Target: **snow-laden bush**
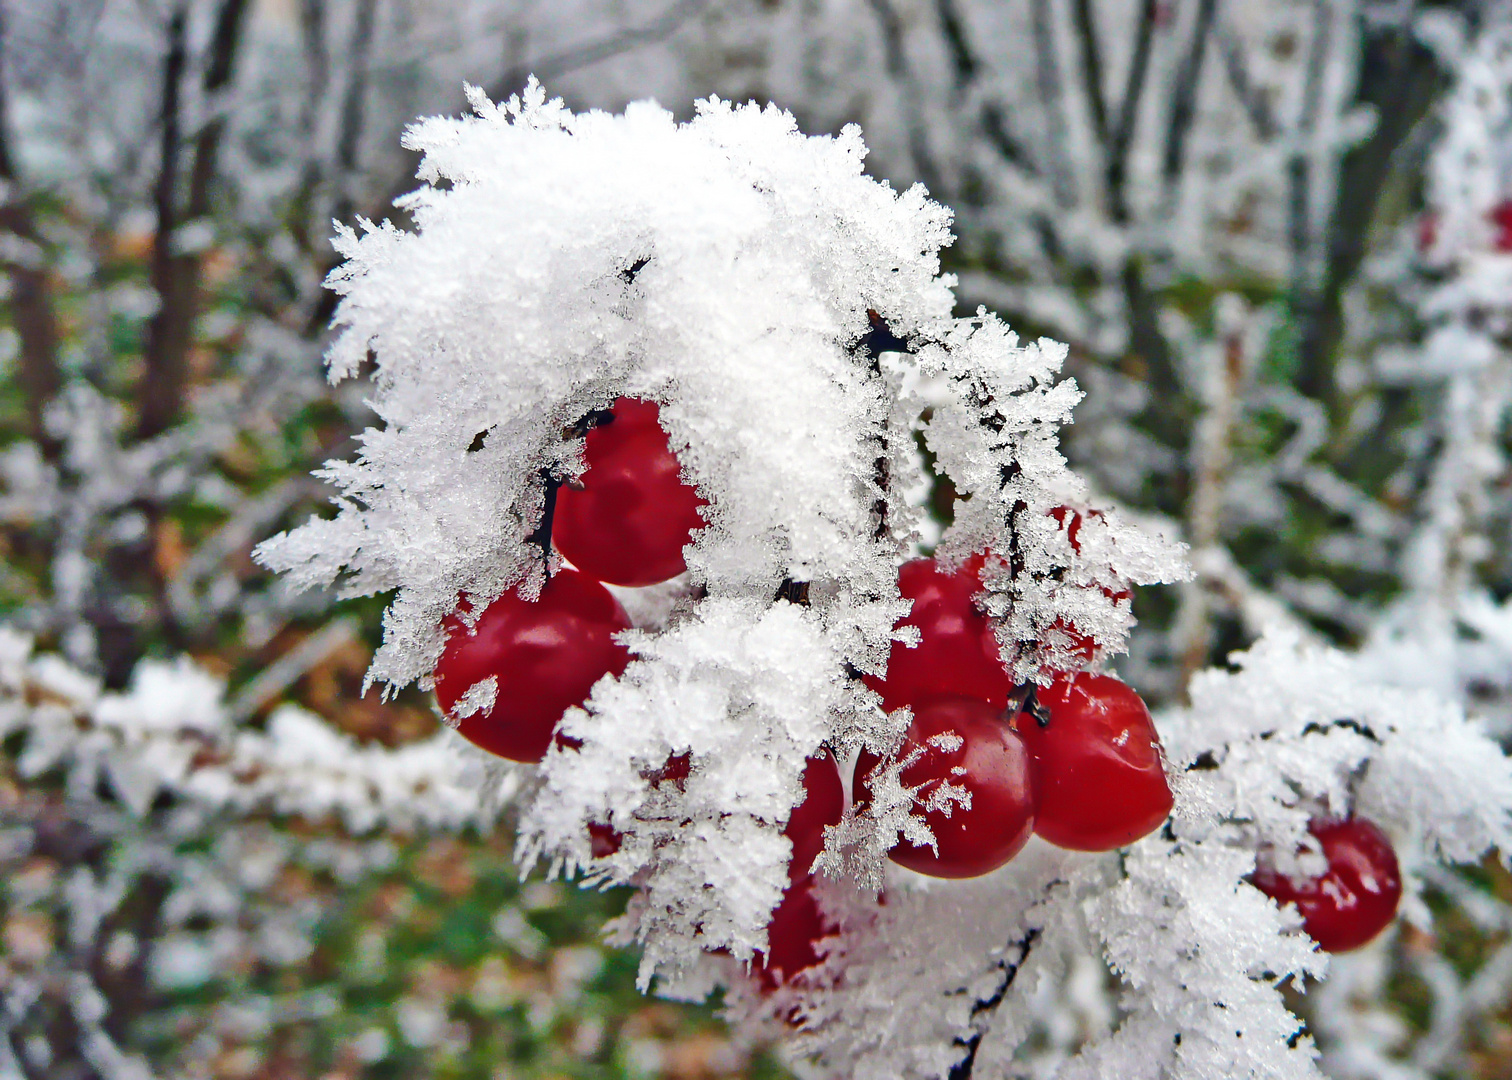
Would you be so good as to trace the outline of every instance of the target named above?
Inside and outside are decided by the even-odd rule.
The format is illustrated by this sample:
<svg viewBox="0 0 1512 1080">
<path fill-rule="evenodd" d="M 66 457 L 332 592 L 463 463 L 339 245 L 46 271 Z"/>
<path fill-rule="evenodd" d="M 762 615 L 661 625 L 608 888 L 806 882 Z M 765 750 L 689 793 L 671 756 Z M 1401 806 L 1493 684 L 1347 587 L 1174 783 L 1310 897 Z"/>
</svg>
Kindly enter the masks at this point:
<svg viewBox="0 0 1512 1080">
<path fill-rule="evenodd" d="M 921 443 L 958 496 L 936 555 L 946 567 L 988 552 L 981 605 L 991 616 L 1004 663 L 1024 687 L 1121 649 L 1131 619 L 1124 588 L 1183 576 L 1180 548 L 1109 510 L 1084 514 L 1073 545 L 1060 507 L 1088 508 L 1089 493 L 1055 449 L 1079 392 L 1057 376 L 1065 349 L 1048 341 L 1024 345 L 988 312 L 957 319 L 936 255 L 948 238 L 949 215 L 916 188 L 899 194 L 863 175 L 860 133 L 805 139 L 785 112 L 708 101 L 682 126 L 654 105 L 576 116 L 536 88 L 500 107 L 473 92 L 473 116 L 420 122 L 406 135 L 426 184 L 405 199 L 415 232 L 385 224 L 343 234 L 333 380 L 373 363 L 373 403 L 385 426 L 366 432 L 358 459 L 327 466 L 340 491 L 335 515 L 267 541 L 259 555 L 303 585 L 395 594 L 369 680 L 429 685 L 453 611 L 477 612 L 512 588 L 530 600 L 561 563 L 547 542 L 552 489 L 582 474 L 582 420 L 624 395 L 656 401 L 686 476 L 708 502 L 683 579 L 623 595 L 636 627 L 622 636 L 636 657 L 621 677 L 604 677 L 523 787 L 519 857 L 639 890 L 619 933 L 643 945 L 642 983 L 693 996 L 724 983 L 737 1022 L 792 1028 L 796 1048 L 839 1072 L 872 1077 L 966 1075 L 979 1064 L 999 1073 L 1045 1020 L 1032 995 L 1085 971 L 1074 958 L 1100 954 L 1124 985 L 1118 1013 L 1072 1058 L 1023 1049 L 1023 1062 L 1067 1076 L 1314 1076 L 1313 1045 L 1281 1002 L 1280 984 L 1326 970 L 1295 917 L 1246 883 L 1258 853 L 1301 873 L 1318 862 L 1308 820 L 1362 814 L 1390 831 L 1410 876 L 1429 858 L 1461 862 L 1508 845 L 1512 774 L 1503 753 L 1452 705 L 1370 684 L 1347 658 L 1277 638 L 1194 684 L 1192 707 L 1164 722 L 1177 810 L 1162 830 L 1118 854 L 1086 855 L 1035 843 L 1006 868 L 966 883 L 925 880 L 883 859 L 901 832 L 922 827 L 891 764 L 871 805 L 828 830 L 821 902 L 841 927 L 818 974 L 765 996 L 744 976 L 783 890 L 791 846 L 782 833 L 811 753 L 895 755 L 909 713 L 887 713 L 858 676 L 882 673 L 900 614 L 896 572 L 921 538 Z M 654 774 L 677 754 L 692 761 L 686 784 L 656 785 Z M 593 854 L 590 825 L 617 831 L 615 851 Z M 1099 647 L 1078 650 L 1071 626 Z"/>
</svg>

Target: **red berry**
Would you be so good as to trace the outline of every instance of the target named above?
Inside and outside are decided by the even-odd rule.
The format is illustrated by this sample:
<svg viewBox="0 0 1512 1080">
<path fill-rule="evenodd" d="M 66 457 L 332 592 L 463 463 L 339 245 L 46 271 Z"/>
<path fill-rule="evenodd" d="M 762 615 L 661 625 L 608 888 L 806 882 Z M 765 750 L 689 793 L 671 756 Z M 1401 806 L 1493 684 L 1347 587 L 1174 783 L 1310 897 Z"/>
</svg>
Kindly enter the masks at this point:
<svg viewBox="0 0 1512 1080">
<path fill-rule="evenodd" d="M 916 803 L 927 805 L 945 783 L 964 789 L 970 796 L 969 808 L 951 800 L 948 817 L 943 809 L 926 809 L 922 816 L 935 835 L 937 851 L 902 840 L 890 851 L 890 859 L 915 871 L 937 877 L 962 878 L 982 875 L 1006 863 L 1025 845 L 1034 827 L 1037 800 L 1030 754 L 1000 708 L 969 698 L 940 696 L 917 705 L 899 757 L 902 761 L 918 751 L 918 758 L 900 771 L 903 785 L 916 789 Z M 868 804 L 872 795 L 868 777 L 880 759 L 864 751 L 857 762 L 854 784 L 858 806 Z"/>
<path fill-rule="evenodd" d="M 1000 649 L 988 617 L 977 608 L 970 598 L 983 589 L 977 575 L 982 561 L 978 556 L 952 575 L 942 572 L 932 558 L 908 561 L 899 570 L 900 595 L 914 602 L 910 611 L 896 626 L 918 627 L 921 641 L 913 648 L 899 641 L 892 642 L 885 679 L 866 675 L 865 684 L 881 694 L 886 712 L 939 695 L 972 697 L 1004 710 L 1013 684 L 1000 658 Z"/>
<path fill-rule="evenodd" d="M 1494 227 L 1493 250 L 1498 253 L 1512 252 L 1512 200 L 1504 199 L 1496 204 L 1486 215 Z"/>
<path fill-rule="evenodd" d="M 788 886 L 768 925 L 768 948 L 764 954 L 758 952 L 755 970 L 763 991 L 769 993 L 788 982 L 803 971 L 820 963 L 818 942 L 838 931 L 824 915 L 813 892 L 813 875 L 803 875 Z"/>
<path fill-rule="evenodd" d="M 793 810 L 783 833 L 792 842 L 793 850 L 789 865 L 789 880 L 794 881 L 808 875 L 815 860 L 823 849 L 825 827 L 840 824 L 844 808 L 844 791 L 838 768 L 832 756 L 823 751 L 807 759 L 802 778 L 805 796 Z"/>
<path fill-rule="evenodd" d="M 1438 211 L 1426 209 L 1420 217 L 1417 224 L 1417 246 L 1419 253 L 1426 254 L 1434 247 L 1437 242 L 1440 224 Z"/>
<path fill-rule="evenodd" d="M 459 733 L 487 751 L 518 761 L 540 761 L 549 745 L 554 730 L 565 709 L 584 703 L 593 685 L 605 674 L 621 675 L 629 660 L 629 651 L 612 638 L 631 624 L 622 607 L 600 583 L 566 568 L 548 580 L 536 602 L 525 601 L 513 590 L 491 603 L 471 630 L 456 614 L 443 621 L 449 637 L 434 673 L 436 696 L 443 711 L 451 716 L 458 700 L 476 684 L 491 677 L 498 679 L 494 707 L 459 719 Z"/>
<path fill-rule="evenodd" d="M 1043 728 L 1027 713 L 1020 714 L 1016 724 L 1033 760 L 1040 794 L 1034 831 L 1053 844 L 1073 850 L 1102 851 L 1124 846 L 1156 829 L 1166 818 L 1174 804 L 1162 765 L 1158 736 L 1145 703 L 1131 688 L 1112 676 L 1082 673 L 1059 678 L 1048 687 L 1036 690 L 1039 702 L 1049 711 L 1049 724 Z"/>
<path fill-rule="evenodd" d="M 594 822 L 589 822 L 588 829 L 590 844 L 590 853 L 593 858 L 606 858 L 618 852 L 623 842 L 623 835 L 616 829 L 606 824 Z"/>
<path fill-rule="evenodd" d="M 1391 842 L 1379 828 L 1365 819 L 1351 818 L 1340 821 L 1313 820 L 1308 829 L 1319 841 L 1329 869 L 1321 876 L 1298 881 L 1267 867 L 1258 868 L 1253 877 L 1254 886 L 1280 903 L 1295 903 L 1303 917 L 1305 930 L 1325 951 L 1337 953 L 1359 948 L 1379 934 L 1393 920 L 1402 892 L 1400 870 Z"/>
<path fill-rule="evenodd" d="M 587 467 L 581 477 L 582 491 L 564 487 L 558 492 L 552 528 L 556 548 L 577 568 L 599 580 L 623 586 L 646 586 L 673 578 L 687 569 L 683 550 L 693 531 L 705 525 L 699 509 L 707 503 L 681 476 L 680 465 L 659 422 L 659 407 L 652 402 L 620 397 L 611 409 L 615 420 L 590 431 L 586 436 L 585 459 Z"/>
</svg>

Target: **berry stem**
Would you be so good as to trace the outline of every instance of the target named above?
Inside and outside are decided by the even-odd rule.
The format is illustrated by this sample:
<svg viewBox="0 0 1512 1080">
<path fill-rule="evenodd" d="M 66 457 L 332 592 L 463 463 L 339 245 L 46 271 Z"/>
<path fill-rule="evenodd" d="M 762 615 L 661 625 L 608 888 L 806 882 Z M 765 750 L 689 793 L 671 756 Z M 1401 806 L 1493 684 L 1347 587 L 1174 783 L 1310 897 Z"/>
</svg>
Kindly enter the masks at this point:
<svg viewBox="0 0 1512 1080">
<path fill-rule="evenodd" d="M 1014 689 L 1008 699 L 1008 715 L 1011 717 L 1019 712 L 1027 712 L 1042 730 L 1049 727 L 1051 715 L 1047 707 L 1037 699 L 1037 685 L 1031 681 L 1021 684 Z"/>
</svg>

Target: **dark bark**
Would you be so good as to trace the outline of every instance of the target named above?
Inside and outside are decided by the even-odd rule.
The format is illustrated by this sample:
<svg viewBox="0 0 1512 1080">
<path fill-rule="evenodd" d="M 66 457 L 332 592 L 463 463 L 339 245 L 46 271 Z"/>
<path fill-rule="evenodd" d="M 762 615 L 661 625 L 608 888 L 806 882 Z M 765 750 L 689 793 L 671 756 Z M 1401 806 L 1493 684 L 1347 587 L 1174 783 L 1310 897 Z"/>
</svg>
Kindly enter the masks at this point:
<svg viewBox="0 0 1512 1080">
<path fill-rule="evenodd" d="M 1184 168 L 1186 139 L 1194 119 L 1197 93 L 1201 80 L 1202 68 L 1218 7 L 1218 0 L 1199 0 L 1191 42 L 1179 70 L 1172 101 L 1162 162 L 1162 174 L 1168 188 L 1174 186 Z"/>
<path fill-rule="evenodd" d="M 1110 132 L 1107 149 L 1106 182 L 1109 212 L 1114 221 L 1122 223 L 1129 219 L 1125 193 L 1128 153 L 1131 145 L 1146 82 L 1156 16 L 1157 0 L 1143 0 L 1133 54 L 1116 122 Z"/>
<path fill-rule="evenodd" d="M 160 173 L 155 195 L 157 230 L 150 274 L 161 303 L 149 326 L 143 380 L 138 393 L 138 437 L 147 438 L 162 433 L 178 419 L 186 399 L 193 328 L 202 302 L 200 252 L 177 250 L 178 232 L 183 225 L 208 217 L 225 120 L 218 116 L 206 121 L 195 138 L 183 208 L 178 205 L 178 162 L 183 146 L 182 88 L 187 60 L 186 9 L 180 6 L 170 18 L 163 81 Z M 248 4 L 247 0 L 225 0 L 218 13 L 202 82 L 205 98 L 212 99 L 229 87 Z"/>
<path fill-rule="evenodd" d="M 1397 153 L 1418 123 L 1427 116 L 1447 81 L 1430 52 L 1417 41 L 1409 26 L 1367 26 L 1362 49 L 1361 72 L 1355 102 L 1370 107 L 1378 119 L 1372 135 L 1343 156 L 1337 195 L 1325 233 L 1328 239 L 1321 287 L 1312 295 L 1298 301 L 1301 333 L 1298 390 L 1337 409 L 1336 365 L 1344 330 L 1343 293 L 1365 258 L 1370 229 Z"/>
</svg>

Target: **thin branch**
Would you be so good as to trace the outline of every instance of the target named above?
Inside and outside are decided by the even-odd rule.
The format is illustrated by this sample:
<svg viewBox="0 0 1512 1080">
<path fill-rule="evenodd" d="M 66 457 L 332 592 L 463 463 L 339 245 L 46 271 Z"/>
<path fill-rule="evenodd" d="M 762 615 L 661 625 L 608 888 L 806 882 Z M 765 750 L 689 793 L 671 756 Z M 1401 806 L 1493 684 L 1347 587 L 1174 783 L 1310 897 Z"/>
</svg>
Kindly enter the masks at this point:
<svg viewBox="0 0 1512 1080">
<path fill-rule="evenodd" d="M 188 58 L 185 38 L 186 6 L 178 7 L 169 21 L 169 52 L 165 61 L 160 174 L 156 192 L 157 232 L 153 252 L 152 281 L 161 302 L 149 328 L 144 377 L 139 392 L 138 436 L 145 438 L 160 434 L 176 421 L 186 397 L 192 331 L 200 304 L 200 253 L 178 250 L 180 226 L 208 216 L 225 119 L 217 115 L 204 124 L 196 137 L 183 213 L 177 208 L 177 161 L 181 147 L 182 81 Z M 247 0 L 225 0 L 219 11 L 202 82 L 206 100 L 212 100 L 229 86 L 241 31 L 248 6 Z"/>
<path fill-rule="evenodd" d="M 1117 223 L 1127 221 L 1128 213 L 1125 196 L 1127 161 L 1146 81 L 1157 10 L 1158 0 L 1143 0 L 1133 53 L 1116 123 L 1110 132 L 1106 177 L 1110 214 Z"/>
<path fill-rule="evenodd" d="M 1421 120 L 1428 116 L 1449 76 L 1408 24 L 1381 25 L 1367 22 L 1360 50 L 1359 75 L 1354 105 L 1371 109 L 1378 120 L 1370 136 L 1343 154 L 1331 214 L 1321 233 L 1328 239 L 1321 287 L 1301 312 L 1302 333 L 1297 386 L 1305 395 L 1326 403 L 1335 415 L 1340 407 L 1334 373 L 1344 329 L 1343 295 L 1365 258 L 1376 212 L 1401 148 Z"/>
<path fill-rule="evenodd" d="M 880 26 L 888 73 L 900 86 L 910 152 L 917 173 L 924 184 L 937 198 L 944 197 L 943 183 L 929 150 L 926 130 L 918 111 L 918 89 L 904 49 L 904 32 L 902 18 L 889 0 L 868 0 Z"/>
<path fill-rule="evenodd" d="M 1218 0 L 1199 0 L 1191 41 L 1177 73 L 1163 158 L 1163 177 L 1168 191 L 1172 190 L 1184 167 L 1186 139 L 1195 118 L 1197 93 L 1201 80 L 1202 68 L 1218 7 Z"/>
<path fill-rule="evenodd" d="M 1 263 L 12 282 L 8 304 L 19 341 L 18 379 L 25 401 L 30 435 L 48 457 L 54 456 L 59 446 L 47 434 L 43 420 L 46 403 L 57 394 L 62 384 L 56 356 L 59 336 L 51 289 L 38 233 L 29 207 L 21 198 L 17 172 L 9 144 L 9 107 L 4 64 L 6 33 L 3 8 L 0 8 L 0 234 L 8 233 L 16 238 L 15 248 L 22 257 L 10 256 Z"/>
<path fill-rule="evenodd" d="M 1278 125 L 1271 111 L 1269 102 L 1263 93 L 1252 84 L 1242 43 L 1233 31 L 1220 24 L 1217 35 L 1226 76 L 1231 89 L 1247 116 L 1257 135 L 1264 141 L 1274 138 L 1278 132 Z"/>
<path fill-rule="evenodd" d="M 958 101 L 975 78 L 978 66 L 966 33 L 964 21 L 953 0 L 936 0 L 936 10 L 948 52 L 951 58 L 955 75 L 954 84 Z"/>
<path fill-rule="evenodd" d="M 1323 77 L 1329 48 L 1332 42 L 1331 24 L 1332 6 L 1324 0 L 1314 0 L 1314 26 L 1305 80 L 1302 106 L 1292 153 L 1288 165 L 1289 192 L 1288 207 L 1288 236 L 1292 259 L 1293 291 L 1299 295 L 1310 285 L 1304 280 L 1308 251 L 1311 243 L 1312 151 L 1311 138 L 1316 128 L 1323 90 Z"/>
<path fill-rule="evenodd" d="M 183 3 L 174 10 L 168 25 L 168 48 L 163 68 L 159 173 L 155 189 L 156 231 L 150 267 L 151 282 L 159 297 L 159 306 L 149 325 L 143 378 L 139 398 L 139 434 L 145 438 L 165 431 L 178 411 L 178 401 L 185 376 L 187 341 L 181 347 L 179 339 L 189 324 L 177 307 L 174 243 L 178 223 L 176 191 L 181 135 L 181 84 L 187 60 L 186 32 L 187 8 Z"/>
<path fill-rule="evenodd" d="M 973 52 L 965 21 L 954 0 L 936 0 L 937 15 L 947 51 L 951 58 L 953 74 L 953 100 L 958 105 L 965 100 L 981 66 Z M 981 130 L 987 140 L 1005 161 L 1032 175 L 1038 172 L 1024 148 L 1012 134 L 1008 118 L 999 102 L 982 101 L 979 112 Z"/>
<path fill-rule="evenodd" d="M 971 1035 L 956 1042 L 967 1051 L 963 1058 L 952 1066 L 947 1076 L 949 1080 L 971 1080 L 980 1045 L 990 1027 L 992 1016 L 1001 1004 L 1040 934 L 1040 929 L 1034 928 L 1029 930 L 1023 937 L 1009 944 L 1003 956 L 994 965 L 1001 975 L 991 994 L 974 1002 L 970 1013 Z"/>
<path fill-rule="evenodd" d="M 1068 208 L 1073 200 L 1073 188 L 1064 139 L 1056 136 L 1065 128 L 1064 91 L 1050 8 L 1050 0 L 1031 0 L 1031 21 L 1035 50 L 1035 66 L 1036 85 L 1046 120 L 1046 128 L 1051 137 L 1045 140 L 1049 148 L 1048 170 L 1057 205 Z"/>
<path fill-rule="evenodd" d="M 1083 83 L 1088 101 L 1088 107 L 1094 134 L 1099 146 L 1108 147 L 1110 127 L 1103 87 L 1104 79 L 1101 53 L 1093 20 L 1091 0 L 1074 0 L 1072 7 L 1074 24 L 1081 52 Z"/>
<path fill-rule="evenodd" d="M 690 20 L 703 12 L 711 0 L 678 0 L 659 16 L 639 26 L 630 28 L 505 71 L 488 93 L 495 100 L 501 100 L 523 89 L 529 76 L 533 74 L 543 83 L 571 72 L 612 58 L 638 47 L 656 43 L 668 38 Z"/>
</svg>

